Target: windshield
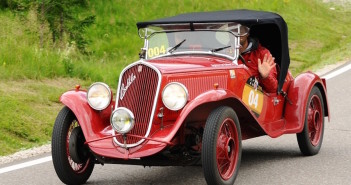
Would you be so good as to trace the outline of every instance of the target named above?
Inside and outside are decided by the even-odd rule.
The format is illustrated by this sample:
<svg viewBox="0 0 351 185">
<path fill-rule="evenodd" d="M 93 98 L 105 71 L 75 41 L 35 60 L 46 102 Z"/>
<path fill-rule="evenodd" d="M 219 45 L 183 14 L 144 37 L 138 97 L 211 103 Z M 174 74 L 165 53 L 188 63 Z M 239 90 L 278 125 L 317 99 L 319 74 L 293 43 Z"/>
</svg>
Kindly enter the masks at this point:
<svg viewBox="0 0 351 185">
<path fill-rule="evenodd" d="M 146 50 L 146 58 L 149 59 L 168 55 L 177 54 L 209 54 L 223 56 L 232 60 L 236 60 L 238 53 L 237 49 L 239 45 L 238 37 L 240 32 L 240 26 L 229 24 L 199 24 L 190 29 L 186 25 L 176 25 L 154 26 L 146 28 L 144 49 Z"/>
</svg>

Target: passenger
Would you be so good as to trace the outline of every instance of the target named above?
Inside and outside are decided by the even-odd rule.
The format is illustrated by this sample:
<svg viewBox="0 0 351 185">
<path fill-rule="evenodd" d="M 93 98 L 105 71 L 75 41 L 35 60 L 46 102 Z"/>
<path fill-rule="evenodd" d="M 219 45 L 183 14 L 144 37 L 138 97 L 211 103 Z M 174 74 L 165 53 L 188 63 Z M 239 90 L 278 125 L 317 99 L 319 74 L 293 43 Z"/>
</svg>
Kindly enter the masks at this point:
<svg viewBox="0 0 351 185">
<path fill-rule="evenodd" d="M 241 26 L 240 29 L 240 47 L 239 51 L 242 57 L 245 61 L 245 64 L 249 69 L 252 75 L 258 79 L 260 85 L 262 85 L 264 91 L 269 93 L 273 93 L 277 92 L 277 75 L 276 64 L 269 50 L 265 48 L 255 39 L 249 37 L 249 28 L 245 26 Z"/>
</svg>

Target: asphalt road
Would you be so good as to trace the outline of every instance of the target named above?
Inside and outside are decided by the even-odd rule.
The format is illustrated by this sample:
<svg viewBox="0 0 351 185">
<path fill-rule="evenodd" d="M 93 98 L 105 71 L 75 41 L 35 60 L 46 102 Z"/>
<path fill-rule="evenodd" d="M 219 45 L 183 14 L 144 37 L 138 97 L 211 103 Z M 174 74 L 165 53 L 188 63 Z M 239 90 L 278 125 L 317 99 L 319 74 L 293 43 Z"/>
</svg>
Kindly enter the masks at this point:
<svg viewBox="0 0 351 185">
<path fill-rule="evenodd" d="M 243 141 L 243 149 L 242 162 L 236 184 L 244 185 L 265 184 L 273 185 L 290 184 L 312 185 L 315 184 L 327 184 L 342 185 L 351 183 L 351 97 L 351 80 L 349 80 L 351 73 L 351 69 L 342 74 L 328 80 L 327 81 L 329 104 L 331 115 L 331 122 L 326 122 L 323 144 L 320 152 L 317 156 L 307 157 L 302 156 L 299 150 L 295 135 L 286 135 L 279 138 L 273 139 L 266 136 Z M 146 184 L 150 185 L 159 184 L 206 184 L 200 167 L 149 167 L 122 165 L 96 165 L 92 175 L 87 184 Z M 5 184 L 9 184 L 13 185 L 18 184 L 62 184 L 56 175 L 51 161 L 44 163 L 4 173 L 0 173 L 0 185 Z M 28 159 L 19 161 L 4 165 L 0 165 L 0 171 L 6 167 L 18 164 L 51 155 L 47 154 Z"/>
</svg>

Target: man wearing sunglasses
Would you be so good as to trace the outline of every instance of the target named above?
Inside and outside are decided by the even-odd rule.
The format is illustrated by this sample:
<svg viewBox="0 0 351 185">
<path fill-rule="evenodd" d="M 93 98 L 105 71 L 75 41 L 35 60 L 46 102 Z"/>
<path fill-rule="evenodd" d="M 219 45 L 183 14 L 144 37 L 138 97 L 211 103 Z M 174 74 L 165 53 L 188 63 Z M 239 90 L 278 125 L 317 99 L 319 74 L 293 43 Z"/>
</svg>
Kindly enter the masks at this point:
<svg viewBox="0 0 351 185">
<path fill-rule="evenodd" d="M 249 37 L 249 28 L 245 26 L 241 25 L 240 28 L 240 47 L 239 51 L 241 55 L 241 60 L 239 60 L 239 64 L 244 63 L 249 69 L 252 75 L 256 77 L 261 85 L 262 85 L 265 92 L 271 93 L 275 93 L 277 90 L 277 75 L 276 64 L 269 50 L 262 46 L 259 41 L 253 38 Z"/>
</svg>

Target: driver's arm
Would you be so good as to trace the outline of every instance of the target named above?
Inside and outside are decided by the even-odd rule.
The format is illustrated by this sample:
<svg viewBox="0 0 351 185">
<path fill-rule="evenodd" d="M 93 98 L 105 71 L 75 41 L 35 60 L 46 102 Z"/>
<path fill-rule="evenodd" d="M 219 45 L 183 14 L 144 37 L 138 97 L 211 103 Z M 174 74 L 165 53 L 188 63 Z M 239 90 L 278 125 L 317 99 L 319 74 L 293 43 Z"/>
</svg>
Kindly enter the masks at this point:
<svg viewBox="0 0 351 185">
<path fill-rule="evenodd" d="M 265 78 L 260 77 L 260 82 L 262 85 L 265 91 L 269 93 L 275 93 L 277 90 L 278 83 L 277 78 L 277 72 L 276 67 L 273 67 L 270 72 L 268 76 Z M 271 55 L 268 49 L 264 48 L 261 48 L 260 53 L 260 58 L 262 62 L 264 57 L 266 55 Z"/>
</svg>

